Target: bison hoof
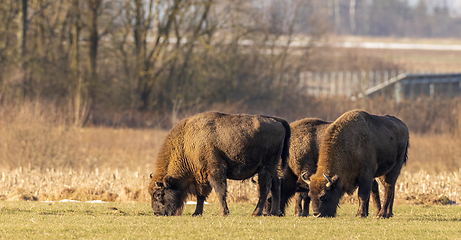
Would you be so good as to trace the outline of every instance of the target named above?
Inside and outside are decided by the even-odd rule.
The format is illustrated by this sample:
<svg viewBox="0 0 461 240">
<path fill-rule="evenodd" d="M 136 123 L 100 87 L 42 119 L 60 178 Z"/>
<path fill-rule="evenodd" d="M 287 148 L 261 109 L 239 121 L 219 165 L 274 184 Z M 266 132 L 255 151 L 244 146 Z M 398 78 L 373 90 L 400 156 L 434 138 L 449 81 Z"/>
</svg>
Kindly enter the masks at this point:
<svg viewBox="0 0 461 240">
<path fill-rule="evenodd" d="M 253 212 L 251 216 L 255 217 L 260 216 L 262 216 L 262 213 L 257 211 Z"/>
<path fill-rule="evenodd" d="M 283 214 L 280 210 L 276 212 L 271 212 L 270 216 L 279 216 L 279 217 L 283 216 Z"/>
<path fill-rule="evenodd" d="M 385 213 L 381 213 L 376 217 L 380 218 L 384 218 L 383 219 L 392 217 L 394 215 L 392 214 Z"/>
<path fill-rule="evenodd" d="M 198 216 L 202 216 L 202 213 L 196 213 L 196 212 L 192 214 L 193 217 Z"/>
</svg>

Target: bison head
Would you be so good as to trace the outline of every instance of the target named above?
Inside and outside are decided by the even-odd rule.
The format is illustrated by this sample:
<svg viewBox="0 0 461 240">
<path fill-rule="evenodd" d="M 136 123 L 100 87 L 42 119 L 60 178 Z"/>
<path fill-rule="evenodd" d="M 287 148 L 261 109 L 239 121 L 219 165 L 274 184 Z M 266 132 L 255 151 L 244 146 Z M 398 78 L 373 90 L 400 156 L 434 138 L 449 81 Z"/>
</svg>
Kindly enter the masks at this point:
<svg viewBox="0 0 461 240">
<path fill-rule="evenodd" d="M 181 215 L 184 202 L 182 196 L 181 191 L 177 189 L 174 183 L 174 179 L 170 176 L 166 176 L 163 182 L 155 182 L 151 183 L 149 190 L 149 194 L 151 195 L 151 205 L 155 215 L 158 216 L 174 216 Z"/>
<path fill-rule="evenodd" d="M 303 180 L 309 185 L 309 196 L 311 199 L 313 214 L 316 217 L 334 217 L 338 206 L 341 195 L 340 194 L 340 190 L 338 184 L 338 176 L 336 175 L 332 178 L 328 177 L 324 173 L 322 178 L 314 178 L 311 180 L 307 177 L 305 172 L 302 176 Z"/>
</svg>

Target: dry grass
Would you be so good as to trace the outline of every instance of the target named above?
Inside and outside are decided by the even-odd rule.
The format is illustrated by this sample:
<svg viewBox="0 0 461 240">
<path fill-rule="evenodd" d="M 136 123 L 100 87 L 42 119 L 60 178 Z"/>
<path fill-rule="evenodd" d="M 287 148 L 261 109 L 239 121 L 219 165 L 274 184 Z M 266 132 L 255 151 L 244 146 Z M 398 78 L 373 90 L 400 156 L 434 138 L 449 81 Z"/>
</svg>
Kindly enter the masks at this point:
<svg viewBox="0 0 461 240">
<path fill-rule="evenodd" d="M 409 158 L 407 164 L 404 168 L 405 170 L 413 173 L 421 171 L 425 171 L 429 174 L 433 175 L 445 172 L 458 172 L 461 168 L 461 140 L 460 136 L 455 136 L 446 134 L 438 135 L 433 134 L 429 135 L 423 135 L 411 134 L 410 141 Z"/>
<path fill-rule="evenodd" d="M 61 169 L 76 169 L 86 171 L 90 171 L 96 168 L 113 168 L 137 170 L 151 168 L 153 163 L 156 158 L 157 152 L 167 133 L 165 130 L 151 129 L 118 129 L 101 127 L 95 128 L 76 128 L 63 123 L 58 119 L 65 119 L 62 113 L 51 114 L 54 110 L 50 111 L 48 105 L 37 103 L 26 103 L 19 106 L 0 106 L 0 169 L 15 169 L 21 167 L 26 167 L 43 170 L 48 168 Z"/>
<path fill-rule="evenodd" d="M 76 171 L 72 170 L 62 171 L 48 169 L 43 171 L 19 168 L 14 170 L 2 173 L 0 184 L 0 200 L 24 200 L 55 201 L 63 199 L 69 199 L 82 201 L 97 200 L 120 202 L 149 202 L 150 198 L 147 192 L 149 180 L 147 171 L 142 172 L 116 169 L 109 169 L 90 171 Z M 395 195 L 397 204 L 446 204 L 461 203 L 461 170 L 451 172 L 444 172 L 437 174 L 428 174 L 425 170 L 413 173 L 404 170 L 398 181 Z M 247 202 L 256 203 L 258 197 L 256 184 L 249 181 L 230 181 L 228 182 L 229 202 Z M 357 198 L 356 194 L 342 198 L 342 202 L 357 203 Z M 214 191 L 206 201 L 217 204 L 218 200 Z M 190 200 L 196 201 L 192 197 Z"/>
<path fill-rule="evenodd" d="M 35 103 L 27 103 L 20 106 L 1 106 L 0 111 L 0 200 L 49 200 L 72 199 L 84 201 L 89 200 L 98 200 L 122 202 L 131 201 L 148 202 L 147 186 L 149 182 L 149 175 L 153 168 L 158 151 L 168 131 L 157 129 L 118 129 L 101 127 L 93 128 L 74 128 L 62 123 L 59 119 L 64 119 L 57 110 Z M 398 203 L 427 204 L 450 203 L 449 199 L 461 203 L 461 142 L 460 135 L 446 133 L 425 135 L 411 134 L 411 143 L 408 162 L 399 178 L 396 196 Z M 229 202 L 257 202 L 257 186 L 249 181 L 229 181 Z M 356 202 L 356 197 L 346 197 L 343 201 Z M 216 197 L 213 192 L 207 201 L 216 202 Z"/>
</svg>

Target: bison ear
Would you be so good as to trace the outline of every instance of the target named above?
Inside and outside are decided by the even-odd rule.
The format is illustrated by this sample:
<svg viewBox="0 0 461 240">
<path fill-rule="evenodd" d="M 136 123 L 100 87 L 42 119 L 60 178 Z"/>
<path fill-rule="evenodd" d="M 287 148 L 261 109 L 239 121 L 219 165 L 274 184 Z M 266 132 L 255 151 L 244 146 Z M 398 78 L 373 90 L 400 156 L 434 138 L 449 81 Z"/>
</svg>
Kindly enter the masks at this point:
<svg viewBox="0 0 461 240">
<path fill-rule="evenodd" d="M 178 183 L 178 179 L 176 179 L 169 175 L 167 175 L 166 177 L 165 175 L 164 181 L 165 187 L 171 189 L 177 189 L 179 185 Z"/>
<path fill-rule="evenodd" d="M 308 176 L 308 172 L 307 171 L 305 172 L 301 175 L 302 180 L 309 185 L 311 181 L 310 180 Z"/>
<path fill-rule="evenodd" d="M 329 190 L 330 190 L 330 189 L 335 187 L 338 179 L 339 179 L 338 175 L 336 175 L 332 178 L 328 177 L 324 172 L 323 175 L 326 178 L 328 182 L 326 184 L 326 189 Z"/>
<path fill-rule="evenodd" d="M 328 183 L 327 184 L 327 189 L 330 190 L 328 189 L 336 187 L 339 177 L 340 176 L 336 175 L 329 180 L 332 180 Z"/>
<path fill-rule="evenodd" d="M 336 175 L 332 178 L 333 184 L 336 184 L 339 178 L 339 177 L 340 176 Z"/>
</svg>

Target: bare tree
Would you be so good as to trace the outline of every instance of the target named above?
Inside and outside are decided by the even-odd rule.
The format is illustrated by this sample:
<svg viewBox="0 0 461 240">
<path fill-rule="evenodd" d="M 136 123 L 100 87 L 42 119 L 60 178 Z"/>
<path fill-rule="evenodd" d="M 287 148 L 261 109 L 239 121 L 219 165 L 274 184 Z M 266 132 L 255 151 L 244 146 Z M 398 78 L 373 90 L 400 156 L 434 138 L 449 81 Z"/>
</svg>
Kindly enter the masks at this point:
<svg viewBox="0 0 461 240">
<path fill-rule="evenodd" d="M 16 1 L 0 0 L 0 37 L 0 58 L 0 102 L 3 98 L 7 85 L 4 80 L 10 73 L 18 59 L 14 56 L 18 56 L 19 51 L 17 47 L 19 39 L 17 37 L 16 33 L 20 28 L 15 21 L 19 16 L 20 8 L 20 3 Z"/>
<path fill-rule="evenodd" d="M 89 83 L 90 87 L 89 92 L 90 98 L 94 100 L 95 98 L 94 86 L 96 85 L 97 77 L 97 57 L 99 40 L 98 23 L 99 11 L 100 13 L 103 0 L 87 0 L 87 2 L 89 13 L 88 27 L 89 37 L 89 59 L 88 63 L 89 79 Z"/>
<path fill-rule="evenodd" d="M 27 54 L 27 49 L 26 45 L 27 39 L 28 17 L 28 0 L 22 0 L 22 24 L 23 22 L 22 31 L 22 35 L 21 56 L 22 60 L 23 80 L 22 84 L 23 86 L 23 96 L 26 97 L 27 93 L 28 80 L 27 67 L 28 61 L 26 60 Z"/>
<path fill-rule="evenodd" d="M 351 33 L 354 33 L 356 28 L 356 18 L 355 14 L 356 0 L 350 0 L 349 5 L 349 9 L 350 27 Z"/>
</svg>

